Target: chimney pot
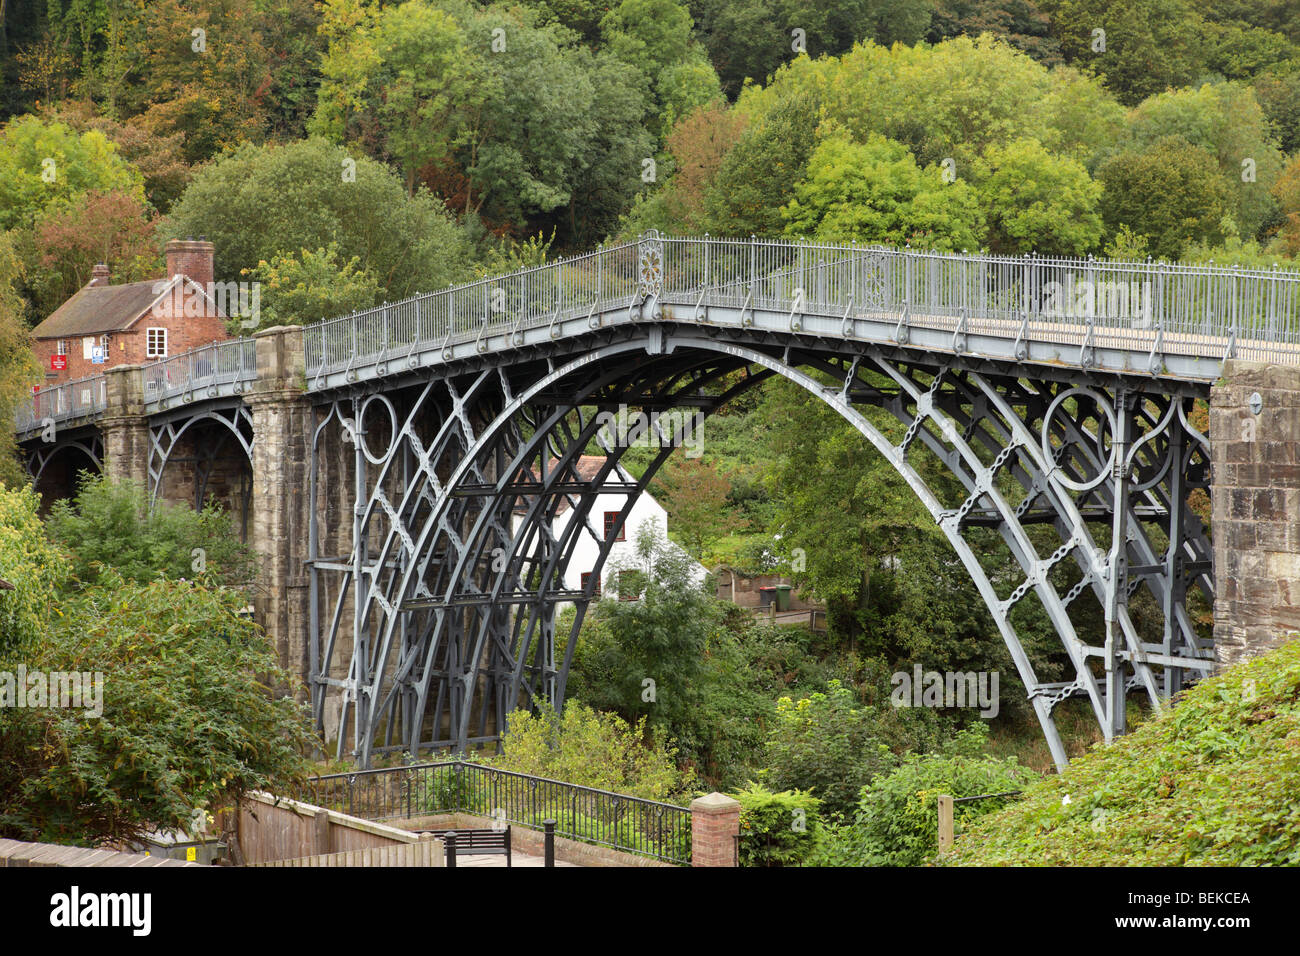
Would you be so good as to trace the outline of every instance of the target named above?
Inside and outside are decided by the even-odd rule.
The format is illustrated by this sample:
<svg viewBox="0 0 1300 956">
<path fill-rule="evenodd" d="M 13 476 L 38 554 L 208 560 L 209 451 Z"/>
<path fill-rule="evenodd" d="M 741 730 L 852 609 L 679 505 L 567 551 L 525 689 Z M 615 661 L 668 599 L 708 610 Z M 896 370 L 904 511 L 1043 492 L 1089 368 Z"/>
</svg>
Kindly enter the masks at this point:
<svg viewBox="0 0 1300 956">
<path fill-rule="evenodd" d="M 92 270 L 92 276 L 88 285 L 94 287 L 104 286 L 109 284 L 110 274 L 107 264 L 103 263 L 96 263 Z"/>
</svg>

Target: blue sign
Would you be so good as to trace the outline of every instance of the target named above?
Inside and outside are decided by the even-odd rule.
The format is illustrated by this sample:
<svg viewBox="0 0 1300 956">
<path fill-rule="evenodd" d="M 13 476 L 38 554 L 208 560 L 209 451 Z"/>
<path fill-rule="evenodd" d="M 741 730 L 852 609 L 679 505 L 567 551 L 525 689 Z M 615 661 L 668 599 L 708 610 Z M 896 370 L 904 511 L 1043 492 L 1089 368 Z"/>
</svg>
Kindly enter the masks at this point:
<svg viewBox="0 0 1300 956">
<path fill-rule="evenodd" d="M 91 360 L 92 364 L 105 364 L 106 360 L 106 349 L 100 346 L 92 347 L 91 356 Z"/>
</svg>

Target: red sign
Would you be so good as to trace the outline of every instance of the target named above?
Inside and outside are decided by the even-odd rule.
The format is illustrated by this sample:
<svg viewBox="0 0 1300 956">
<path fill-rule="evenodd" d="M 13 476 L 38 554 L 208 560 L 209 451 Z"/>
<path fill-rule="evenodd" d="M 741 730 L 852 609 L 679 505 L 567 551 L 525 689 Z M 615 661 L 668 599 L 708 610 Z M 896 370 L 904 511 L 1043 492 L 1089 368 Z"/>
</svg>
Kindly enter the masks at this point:
<svg viewBox="0 0 1300 956">
<path fill-rule="evenodd" d="M 62 371 L 67 369 L 67 354 L 56 354 L 51 356 L 50 365 L 52 371 Z"/>
</svg>

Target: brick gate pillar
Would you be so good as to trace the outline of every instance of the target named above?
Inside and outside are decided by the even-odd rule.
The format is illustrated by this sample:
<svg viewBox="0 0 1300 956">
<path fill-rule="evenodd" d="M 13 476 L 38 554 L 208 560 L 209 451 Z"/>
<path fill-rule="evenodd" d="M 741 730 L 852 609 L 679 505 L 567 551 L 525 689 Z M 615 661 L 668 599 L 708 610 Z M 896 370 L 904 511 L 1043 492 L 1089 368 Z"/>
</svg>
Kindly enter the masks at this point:
<svg viewBox="0 0 1300 956">
<path fill-rule="evenodd" d="M 1300 627 L 1300 369 L 1229 359 L 1211 394 L 1210 424 L 1215 582 L 1214 632 L 1217 663 L 1222 667 L 1253 657 L 1286 642 Z"/>
<path fill-rule="evenodd" d="M 741 804 L 733 798 L 715 792 L 693 800 L 690 806 L 692 817 L 692 867 L 736 867 L 737 841 Z"/>
<path fill-rule="evenodd" d="M 147 486 L 150 449 L 148 421 L 144 413 L 143 382 L 139 365 L 126 365 L 106 369 L 105 374 L 105 391 L 106 407 L 99 424 L 104 445 L 103 469 L 105 474 L 118 479 L 135 481 Z"/>
<path fill-rule="evenodd" d="M 311 407 L 306 397 L 302 331 L 300 327 L 275 327 L 256 333 L 257 380 L 245 397 L 253 419 L 252 492 L 249 543 L 260 561 L 258 592 L 253 603 L 257 617 L 276 647 L 281 665 L 301 676 L 304 685 L 295 689 L 298 698 L 305 699 L 308 674 L 308 594 L 306 566 L 308 539 L 308 483 Z"/>
</svg>

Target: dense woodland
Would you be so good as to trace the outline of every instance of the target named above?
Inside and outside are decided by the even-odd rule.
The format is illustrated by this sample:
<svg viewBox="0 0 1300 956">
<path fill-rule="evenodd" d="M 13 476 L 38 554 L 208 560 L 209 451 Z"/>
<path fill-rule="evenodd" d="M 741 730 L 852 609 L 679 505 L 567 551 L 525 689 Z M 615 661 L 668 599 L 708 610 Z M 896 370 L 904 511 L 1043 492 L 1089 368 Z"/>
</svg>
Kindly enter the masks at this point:
<svg viewBox="0 0 1300 956">
<path fill-rule="evenodd" d="M 1295 265 L 1300 252 L 1300 0 L 558 0 L 487 4 L 460 0 L 0 0 L 0 413 L 22 398 L 33 376 L 25 332 L 88 280 L 93 263 L 107 261 L 116 282 L 158 274 L 165 238 L 204 235 L 216 244 L 217 278 L 261 281 L 264 324 L 303 323 L 658 229 L 673 233 L 809 237 L 957 250 Z M 966 780 L 971 788 L 1019 785 L 1023 770 L 988 754 L 1027 753 L 1038 734 L 1001 641 L 941 534 L 895 474 L 828 408 L 796 390 L 772 384 L 708 419 L 702 459 L 674 458 L 651 487 L 669 509 L 672 538 L 707 565 L 787 571 L 831 609 L 826 638 L 764 627 L 683 589 L 670 560 L 650 561 L 646 599 L 628 607 L 610 601 L 585 629 L 572 686 L 577 699 L 641 727 L 683 776 L 646 794 L 685 791 L 693 779 L 731 789 L 759 779 L 749 802 L 769 807 L 764 789 L 812 788 L 829 812 L 853 816 L 862 786 L 894 774 L 861 801 L 890 801 L 925 779 Z M 992 740 L 931 714 L 897 714 L 884 705 L 888 673 L 915 663 L 957 670 L 1001 670 L 1004 706 Z M 1049 678 L 1064 668 L 1050 624 L 1030 608 L 1017 623 L 1039 674 Z M 655 709 L 637 703 L 641 673 L 684 692 Z M 882 860 L 884 836 L 863 851 L 864 830 L 845 826 L 856 860 Z M 993 578 L 1019 573 L 990 548 Z M 600 779 L 593 784 L 637 789 L 635 779 Z"/>
</svg>

